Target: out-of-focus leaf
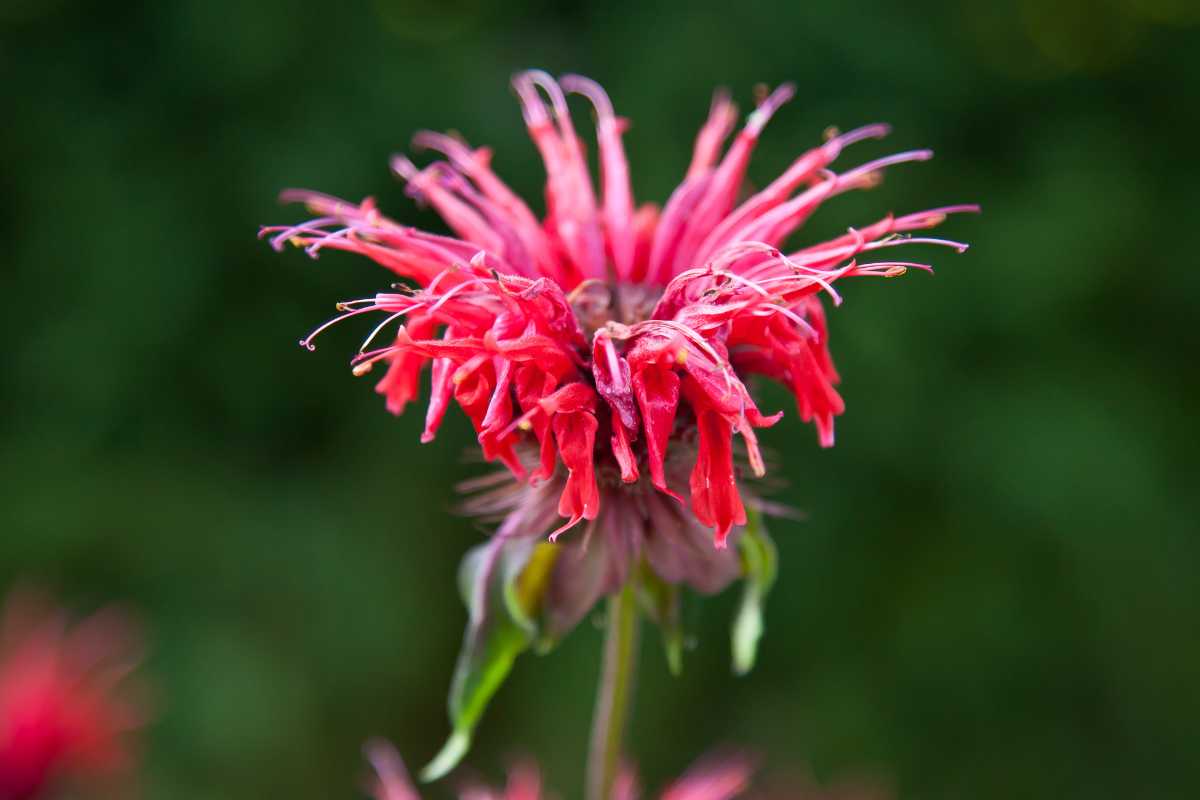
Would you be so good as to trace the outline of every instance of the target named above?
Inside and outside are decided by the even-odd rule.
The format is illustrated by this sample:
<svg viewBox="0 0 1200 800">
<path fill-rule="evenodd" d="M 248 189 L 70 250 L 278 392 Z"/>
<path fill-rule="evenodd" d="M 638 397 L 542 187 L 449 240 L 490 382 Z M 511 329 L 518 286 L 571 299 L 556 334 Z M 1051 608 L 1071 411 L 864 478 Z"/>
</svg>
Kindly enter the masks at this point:
<svg viewBox="0 0 1200 800">
<path fill-rule="evenodd" d="M 754 666 L 759 641 L 764 631 L 763 616 L 763 604 L 777 574 L 777 551 L 763 524 L 761 512 L 748 508 L 748 522 L 738 543 L 744 579 L 743 593 L 740 605 L 732 626 L 731 637 L 733 671 L 738 675 L 746 675 Z"/>
<path fill-rule="evenodd" d="M 534 642 L 538 634 L 537 620 L 558 553 L 558 546 L 526 539 L 495 539 L 468 552 L 462 563 L 459 576 L 460 588 L 469 611 L 469 621 L 450 690 L 448 713 L 454 730 L 443 748 L 421 773 L 422 781 L 436 781 L 454 768 L 469 750 L 472 734 L 488 703 L 507 677 L 517 656 Z"/>
<path fill-rule="evenodd" d="M 672 675 L 677 677 L 682 673 L 684 640 L 681 618 L 681 587 L 677 584 L 670 584 L 660 578 L 647 563 L 643 562 L 639 570 L 639 600 L 645 613 L 659 626 L 662 635 L 664 648 L 669 670 Z"/>
</svg>

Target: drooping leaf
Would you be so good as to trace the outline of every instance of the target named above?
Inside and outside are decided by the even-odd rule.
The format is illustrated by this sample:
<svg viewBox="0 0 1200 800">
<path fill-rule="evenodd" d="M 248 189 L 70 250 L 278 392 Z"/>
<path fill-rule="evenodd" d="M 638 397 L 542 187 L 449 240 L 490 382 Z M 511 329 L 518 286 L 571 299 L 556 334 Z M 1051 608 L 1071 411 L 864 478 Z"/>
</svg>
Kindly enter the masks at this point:
<svg viewBox="0 0 1200 800">
<path fill-rule="evenodd" d="M 759 641 L 764 631 L 763 616 L 763 605 L 777 574 L 777 551 L 763 524 L 761 512 L 755 509 L 747 509 L 748 520 L 738 544 L 744 582 L 742 599 L 731 629 L 732 662 L 735 675 L 746 675 L 754 666 Z"/>
<path fill-rule="evenodd" d="M 460 568 L 459 585 L 469 612 L 469 622 L 453 677 L 449 699 L 449 713 L 453 731 L 443 748 L 421 773 L 422 781 L 436 781 L 454 768 L 469 750 L 472 734 L 488 703 L 507 677 L 515 660 L 538 637 L 538 617 L 558 550 L 558 546 L 524 537 L 504 539 L 497 537 L 467 553 Z"/>
</svg>

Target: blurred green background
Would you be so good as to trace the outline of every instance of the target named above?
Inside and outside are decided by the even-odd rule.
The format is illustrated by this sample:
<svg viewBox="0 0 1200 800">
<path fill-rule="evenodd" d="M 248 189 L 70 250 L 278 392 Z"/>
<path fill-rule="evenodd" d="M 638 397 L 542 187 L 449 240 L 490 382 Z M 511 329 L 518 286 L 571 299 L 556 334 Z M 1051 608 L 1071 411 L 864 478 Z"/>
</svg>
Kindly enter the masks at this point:
<svg viewBox="0 0 1200 800">
<path fill-rule="evenodd" d="M 680 681 L 669 678 L 652 630 L 646 635 L 632 745 L 648 785 L 657 786 L 713 744 L 734 743 L 762 752 L 769 774 L 807 764 L 820 776 L 883 775 L 902 797 L 1190 797 L 1200 782 L 1200 637 L 1195 302 L 1200 290 L 1191 241 L 1197 194 L 1198 7 L 1184 0 L 972 4 L 818 3 L 658 6 L 652 3 L 282 2 L 83 3 L 9 0 L 0 7 L 0 222 L 5 254 L 4 366 L 0 382 L 0 591 L 19 578 L 46 584 L 82 611 L 113 600 L 139 608 L 150 630 L 162 716 L 146 736 L 145 796 L 172 800 L 354 797 L 364 737 L 389 735 L 413 764 L 432 756 L 447 731 L 443 701 L 466 615 L 452 587 L 457 560 L 481 535 L 471 522 L 451 514 L 454 483 L 483 469 L 461 457 L 472 441 L 463 415 L 452 415 L 435 446 L 419 446 L 420 411 L 395 420 L 345 365 L 366 328 L 346 324 L 310 355 L 295 343 L 342 299 L 371 294 L 390 280 L 377 266 L 346 255 L 275 254 L 255 237 L 258 224 L 299 220 L 302 210 L 275 205 L 279 188 L 302 185 L 355 199 L 371 194 L 398 219 L 438 227 L 389 176 L 385 160 L 419 128 L 453 129 L 494 148 L 499 171 L 540 206 L 542 171 L 506 81 L 523 66 L 584 73 L 602 82 L 633 125 L 627 138 L 638 200 L 663 200 L 681 175 L 714 85 L 730 85 L 745 108 L 755 83 L 796 79 L 801 92 L 768 128 L 749 174 L 761 186 L 828 127 L 893 122 L 890 141 L 856 147 L 842 164 L 923 145 L 938 151 L 933 163 L 895 168 L 881 188 L 831 203 L 797 242 L 897 212 L 978 200 L 986 213 L 952 220 L 943 233 L 974 243 L 968 256 L 931 252 L 938 275 L 852 283 L 830 324 L 848 406 L 834 450 L 823 452 L 777 390 L 762 405 L 790 412 L 765 440 L 786 457 L 778 499 L 806 509 L 808 521 L 773 524 L 783 560 L 758 671 L 739 681 L 729 676 L 727 630 L 736 592 L 691 608 L 696 644 Z M 550 658 L 524 657 L 482 724 L 470 763 L 493 779 L 515 755 L 535 754 L 565 798 L 578 793 L 601 635 L 586 623 Z"/>
</svg>

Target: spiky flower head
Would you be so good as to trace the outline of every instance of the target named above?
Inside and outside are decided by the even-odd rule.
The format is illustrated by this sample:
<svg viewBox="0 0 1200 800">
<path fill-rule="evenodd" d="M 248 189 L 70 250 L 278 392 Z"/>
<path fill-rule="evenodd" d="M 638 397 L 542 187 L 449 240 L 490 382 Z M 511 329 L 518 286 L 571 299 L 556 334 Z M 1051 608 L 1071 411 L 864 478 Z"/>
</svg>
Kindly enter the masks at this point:
<svg viewBox="0 0 1200 800">
<path fill-rule="evenodd" d="M 437 209 L 454 236 L 424 232 L 383 217 L 370 198 L 357 204 L 309 191 L 286 191 L 282 198 L 305 203 L 316 219 L 261 230 L 278 250 L 291 243 L 315 257 L 328 248 L 362 254 L 404 279 L 393 290 L 337 304 L 340 313 L 300 342 L 311 350 L 316 336 L 335 322 L 383 315 L 350 363 L 356 376 L 387 367 L 376 388 L 396 415 L 418 396 L 422 369 L 429 364 L 430 388 L 422 442 L 433 440 L 450 405 L 457 404 L 473 424 L 483 457 L 507 468 L 509 482 L 485 481 L 469 509 L 502 521 L 494 538 L 466 559 L 462 581 L 472 617 L 450 702 L 457 732 L 434 774 L 465 753 L 470 729 L 516 653 L 530 645 L 550 645 L 604 596 L 637 577 L 645 607 L 667 632 L 672 665 L 679 665 L 678 586 L 705 593 L 716 592 L 740 575 L 749 582 L 734 634 L 735 668 L 747 670 L 762 626 L 758 607 L 774 573 L 774 549 L 758 521 L 763 503 L 748 492 L 743 480 L 766 472 L 756 433 L 781 418 L 761 411 L 746 383 L 754 374 L 779 382 L 792 392 L 800 418 L 815 424 L 821 446 L 834 444 L 834 417 L 844 410 L 829 349 L 824 301 L 840 304 L 839 280 L 859 276 L 895 277 L 920 264 L 884 255 L 900 244 L 933 244 L 963 251 L 963 243 L 913 234 L 934 227 L 951 213 L 978 210 L 966 204 L 885 217 L 822 243 L 795 248 L 785 243 L 824 202 L 842 193 L 875 186 L 889 166 L 931 158 L 930 150 L 906 151 L 835 172 L 833 167 L 850 145 L 887 135 L 887 125 L 873 124 L 844 133 L 832 131 L 763 189 L 741 199 L 747 164 L 766 123 L 795 92 L 790 83 L 764 93 L 726 150 L 738 113 L 726 93 L 716 94 L 682 182 L 662 207 L 635 203 L 621 137 L 627 125 L 599 85 L 585 78 L 526 71 L 513 78 L 525 123 L 546 167 L 546 214 L 540 218 L 491 170 L 490 152 L 443 133 L 419 132 L 413 144 L 443 156 L 423 167 L 397 155 L 391 165 L 415 198 Z M 569 93 L 581 95 L 595 111 L 600 195 L 566 101 Z M 586 520 L 585 532 L 564 546 L 551 544 L 561 533 Z"/>
<path fill-rule="evenodd" d="M 556 81 L 541 71 L 528 71 L 513 80 L 529 131 L 546 165 L 546 214 L 541 221 L 490 169 L 490 153 L 443 134 L 423 132 L 413 142 L 445 156 L 422 169 L 400 155 L 391 164 L 413 195 L 438 210 L 456 237 L 426 233 L 387 219 L 368 198 L 358 205 L 308 191 L 285 191 L 284 199 L 303 201 L 318 217 L 297 226 L 264 228 L 278 249 L 291 242 L 314 256 L 329 247 L 364 254 L 410 282 L 369 298 L 342 302 L 340 320 L 370 314 L 386 314 L 352 362 L 356 376 L 387 365 L 377 389 L 397 415 L 417 396 L 421 368 L 431 363 L 431 393 L 422 441 L 432 441 L 452 400 L 473 421 L 485 459 L 502 462 L 518 478 L 535 484 L 566 468 L 557 508 L 567 527 L 599 516 L 605 480 L 635 485 L 645 472 L 652 487 L 672 499 L 687 496 L 696 519 L 713 529 L 718 548 L 747 515 L 736 480 L 731 440 L 735 432 L 744 438 L 750 469 L 759 476 L 764 469 L 754 429 L 773 425 L 782 414 L 761 414 L 744 381 L 756 373 L 781 382 L 794 394 L 801 418 L 815 422 L 822 446 L 833 444 L 833 417 L 844 410 L 829 352 L 820 294 L 840 303 L 834 282 L 850 276 L 895 276 L 920 263 L 857 260 L 889 247 L 920 241 L 964 249 L 961 243 L 906 235 L 935 225 L 961 206 L 888 217 L 824 243 L 785 253 L 781 246 L 823 202 L 843 192 L 873 186 L 886 166 L 930 158 L 930 150 L 904 152 L 837 173 L 830 168 L 849 144 L 887 134 L 887 126 L 873 125 L 836 135 L 801 156 L 763 190 L 737 203 L 750 156 L 768 119 L 795 93 L 791 84 L 779 87 L 760 102 L 722 158 L 719 152 L 737 117 L 734 105 L 718 93 L 697 139 L 686 177 L 661 210 L 650 204 L 635 208 L 621 136 L 626 126 L 598 85 L 575 75 Z M 567 107 L 566 92 L 583 94 L 595 108 L 602 192 L 597 201 L 585 152 Z M 665 465 L 672 449 L 682 444 L 695 457 L 687 487 L 671 486 Z M 371 344 L 394 323 L 393 342 L 378 348 Z M 531 466 L 518 455 L 523 443 L 537 450 Z M 303 340 L 306 347 L 328 323 Z"/>
</svg>

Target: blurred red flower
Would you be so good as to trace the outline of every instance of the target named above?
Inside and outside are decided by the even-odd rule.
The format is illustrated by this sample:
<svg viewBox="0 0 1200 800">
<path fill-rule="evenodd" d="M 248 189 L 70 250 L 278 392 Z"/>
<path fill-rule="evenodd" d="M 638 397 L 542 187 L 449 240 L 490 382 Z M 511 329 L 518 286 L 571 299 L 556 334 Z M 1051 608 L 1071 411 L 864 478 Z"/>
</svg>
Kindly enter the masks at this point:
<svg viewBox="0 0 1200 800">
<path fill-rule="evenodd" d="M 121 778 L 132 764 L 124 734 L 143 723 L 142 709 L 126 694 L 125 679 L 140 660 L 139 640 L 128 618 L 115 610 L 105 610 L 71 626 L 64 614 L 33 594 L 17 591 L 7 599 L 0 622 L 0 800 L 23 800 L 40 797 L 59 780 L 76 779 L 91 787 Z"/>
</svg>

